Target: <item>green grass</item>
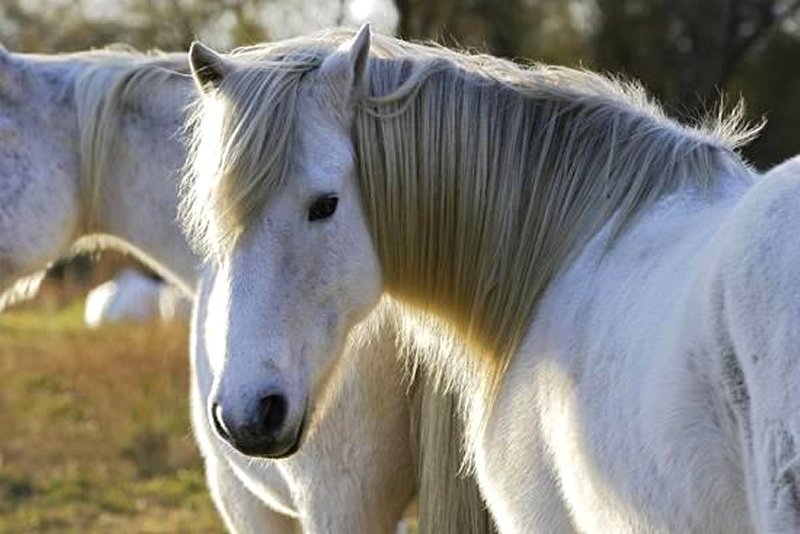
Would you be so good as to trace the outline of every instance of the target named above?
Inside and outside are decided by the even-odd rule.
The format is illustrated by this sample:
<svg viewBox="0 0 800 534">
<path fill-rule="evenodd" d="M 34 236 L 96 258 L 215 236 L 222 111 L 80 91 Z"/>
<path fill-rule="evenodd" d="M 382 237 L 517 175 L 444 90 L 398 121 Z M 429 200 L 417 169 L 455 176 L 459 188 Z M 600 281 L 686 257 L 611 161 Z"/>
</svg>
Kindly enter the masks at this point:
<svg viewBox="0 0 800 534">
<path fill-rule="evenodd" d="M 208 496 L 200 460 L 190 430 L 188 419 L 188 366 L 186 325 L 120 325 L 89 331 L 82 324 L 82 307 L 78 304 L 49 315 L 33 309 L 0 313 L 0 438 L 0 532 L 220 532 L 224 531 Z"/>
</svg>

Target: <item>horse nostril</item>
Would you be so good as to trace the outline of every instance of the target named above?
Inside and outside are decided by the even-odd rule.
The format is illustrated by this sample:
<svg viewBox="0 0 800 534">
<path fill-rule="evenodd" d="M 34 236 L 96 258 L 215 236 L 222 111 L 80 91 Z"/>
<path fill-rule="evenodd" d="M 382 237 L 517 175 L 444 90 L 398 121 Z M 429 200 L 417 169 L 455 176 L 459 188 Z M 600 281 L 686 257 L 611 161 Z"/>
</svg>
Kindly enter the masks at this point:
<svg viewBox="0 0 800 534">
<path fill-rule="evenodd" d="M 219 436 L 227 441 L 230 441 L 231 436 L 228 430 L 224 424 L 222 414 L 222 410 L 221 406 L 217 403 L 213 403 L 211 407 L 211 419 L 213 423 L 215 429 Z"/>
<path fill-rule="evenodd" d="M 284 396 L 279 394 L 274 394 L 263 397 L 259 402 L 260 416 L 260 424 L 263 430 L 268 434 L 274 434 L 278 433 L 283 425 L 286 418 L 288 404 Z"/>
</svg>

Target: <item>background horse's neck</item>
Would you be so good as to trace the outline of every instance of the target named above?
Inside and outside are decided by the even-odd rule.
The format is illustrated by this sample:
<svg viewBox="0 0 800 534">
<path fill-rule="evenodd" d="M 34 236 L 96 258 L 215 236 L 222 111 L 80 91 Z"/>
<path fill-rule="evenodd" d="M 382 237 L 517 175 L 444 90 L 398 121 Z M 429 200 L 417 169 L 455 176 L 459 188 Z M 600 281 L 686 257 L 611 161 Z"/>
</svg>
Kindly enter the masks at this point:
<svg viewBox="0 0 800 534">
<path fill-rule="evenodd" d="M 168 82 L 139 89 L 128 94 L 120 107 L 122 111 L 117 120 L 118 128 L 110 145 L 110 157 L 98 179 L 96 200 L 92 215 L 92 234 L 101 234 L 100 244 L 129 251 L 167 278 L 189 291 L 194 291 L 199 260 L 191 251 L 177 222 L 178 187 L 186 153 L 183 132 L 183 118 L 192 90 L 191 80 L 176 76 Z"/>
</svg>

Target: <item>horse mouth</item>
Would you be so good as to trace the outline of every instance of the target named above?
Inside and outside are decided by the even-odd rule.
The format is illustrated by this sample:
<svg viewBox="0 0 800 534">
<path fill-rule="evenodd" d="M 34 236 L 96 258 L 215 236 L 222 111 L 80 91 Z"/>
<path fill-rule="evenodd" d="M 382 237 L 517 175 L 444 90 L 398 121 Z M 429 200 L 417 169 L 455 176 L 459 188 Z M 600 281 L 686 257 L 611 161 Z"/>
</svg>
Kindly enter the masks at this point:
<svg viewBox="0 0 800 534">
<path fill-rule="evenodd" d="M 276 455 L 271 455 L 270 459 L 281 459 L 290 457 L 297 453 L 303 442 L 306 432 L 308 410 L 306 409 L 293 441 L 286 449 L 286 450 Z"/>
</svg>

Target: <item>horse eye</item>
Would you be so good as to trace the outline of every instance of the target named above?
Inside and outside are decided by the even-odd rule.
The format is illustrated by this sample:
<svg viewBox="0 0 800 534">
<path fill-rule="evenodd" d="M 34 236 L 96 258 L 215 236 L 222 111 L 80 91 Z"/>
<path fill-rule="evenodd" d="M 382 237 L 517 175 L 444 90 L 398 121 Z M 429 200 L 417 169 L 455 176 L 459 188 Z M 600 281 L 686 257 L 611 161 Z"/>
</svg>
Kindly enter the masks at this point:
<svg viewBox="0 0 800 534">
<path fill-rule="evenodd" d="M 317 198 L 309 208 L 308 219 L 310 221 L 314 221 L 327 218 L 333 215 L 336 209 L 338 202 L 338 197 L 334 195 L 328 195 Z"/>
</svg>

